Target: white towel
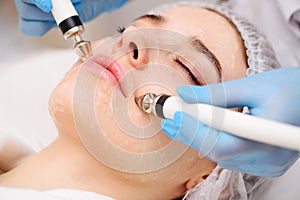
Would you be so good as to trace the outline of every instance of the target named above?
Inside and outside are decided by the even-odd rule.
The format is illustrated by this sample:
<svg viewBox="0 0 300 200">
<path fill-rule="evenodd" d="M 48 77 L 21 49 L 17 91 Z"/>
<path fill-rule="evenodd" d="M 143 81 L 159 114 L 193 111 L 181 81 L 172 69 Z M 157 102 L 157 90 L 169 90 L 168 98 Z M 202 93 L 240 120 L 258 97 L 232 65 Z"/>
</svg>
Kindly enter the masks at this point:
<svg viewBox="0 0 300 200">
<path fill-rule="evenodd" d="M 40 191 L 29 189 L 21 189 L 4 187 L 0 187 L 0 199 L 3 200 L 19 200 L 23 199 L 38 200 L 113 200 L 112 198 L 107 196 L 101 195 L 91 192 L 77 190 L 61 189 L 44 191 Z"/>
</svg>

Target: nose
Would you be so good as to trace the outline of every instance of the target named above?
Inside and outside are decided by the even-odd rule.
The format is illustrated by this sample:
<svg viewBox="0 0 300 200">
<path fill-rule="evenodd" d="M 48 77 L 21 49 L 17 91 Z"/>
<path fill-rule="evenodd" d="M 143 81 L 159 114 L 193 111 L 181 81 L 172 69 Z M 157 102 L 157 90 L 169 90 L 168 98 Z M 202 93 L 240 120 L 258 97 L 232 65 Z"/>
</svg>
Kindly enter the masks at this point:
<svg viewBox="0 0 300 200">
<path fill-rule="evenodd" d="M 143 37 L 145 36 L 140 36 L 139 32 L 135 30 L 132 30 L 127 32 L 125 31 L 122 43 L 122 48 L 131 66 L 138 69 L 142 68 L 146 64 L 148 63 L 148 51 L 143 40 Z"/>
<path fill-rule="evenodd" d="M 145 65 L 145 62 L 143 58 L 143 54 L 142 52 L 143 50 L 139 47 L 138 47 L 137 43 L 133 42 L 135 41 L 130 41 L 132 42 L 129 42 L 128 46 L 129 50 L 129 55 L 128 53 L 129 62 L 136 68 L 140 68 L 144 63 Z"/>
</svg>

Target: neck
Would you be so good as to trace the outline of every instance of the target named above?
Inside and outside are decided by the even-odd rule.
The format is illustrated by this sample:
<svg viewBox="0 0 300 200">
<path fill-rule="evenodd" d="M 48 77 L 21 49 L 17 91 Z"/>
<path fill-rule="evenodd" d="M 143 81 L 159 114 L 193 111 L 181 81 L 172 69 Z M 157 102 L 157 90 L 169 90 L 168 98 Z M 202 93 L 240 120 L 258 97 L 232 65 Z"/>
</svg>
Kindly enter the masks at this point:
<svg viewBox="0 0 300 200">
<path fill-rule="evenodd" d="M 91 156 L 81 144 L 80 141 L 76 140 L 72 141 L 59 137 L 55 142 L 45 149 L 29 159 L 21 165 L 0 177 L 0 185 L 4 186 L 22 188 L 27 188 L 40 190 L 61 189 L 74 189 L 88 191 L 112 197 L 116 199 L 140 199 L 141 195 L 145 199 L 164 199 L 163 197 L 153 198 L 153 194 L 160 194 L 165 195 L 158 189 L 157 185 L 152 187 L 148 185 L 146 186 L 127 177 L 119 172 L 105 166 Z"/>
</svg>

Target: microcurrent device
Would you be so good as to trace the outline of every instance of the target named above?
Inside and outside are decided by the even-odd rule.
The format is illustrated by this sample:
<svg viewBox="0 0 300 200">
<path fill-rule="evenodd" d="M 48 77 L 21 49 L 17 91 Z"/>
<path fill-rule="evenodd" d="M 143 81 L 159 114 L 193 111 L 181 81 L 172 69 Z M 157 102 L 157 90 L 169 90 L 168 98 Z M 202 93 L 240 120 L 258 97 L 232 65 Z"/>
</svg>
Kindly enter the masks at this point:
<svg viewBox="0 0 300 200">
<path fill-rule="evenodd" d="M 181 98 L 164 94 L 160 95 L 157 95 L 153 93 L 148 93 L 134 99 L 139 108 L 146 113 L 151 114 L 163 118 L 173 119 L 175 112 L 181 111 L 189 114 L 202 123 L 210 127 L 247 139 L 295 150 L 300 151 L 300 129 L 299 127 L 286 124 L 241 113 L 219 107 L 201 103 L 195 104 L 191 104 L 184 102 Z"/>
<path fill-rule="evenodd" d="M 54 18 L 56 22 L 64 36 L 65 40 L 73 38 L 75 44 L 73 49 L 80 59 L 84 61 L 85 60 L 91 55 L 92 50 L 90 41 L 84 41 L 81 35 L 85 30 L 85 29 L 78 15 L 78 14 L 70 0 L 52 0 L 52 7 L 51 11 Z"/>
</svg>

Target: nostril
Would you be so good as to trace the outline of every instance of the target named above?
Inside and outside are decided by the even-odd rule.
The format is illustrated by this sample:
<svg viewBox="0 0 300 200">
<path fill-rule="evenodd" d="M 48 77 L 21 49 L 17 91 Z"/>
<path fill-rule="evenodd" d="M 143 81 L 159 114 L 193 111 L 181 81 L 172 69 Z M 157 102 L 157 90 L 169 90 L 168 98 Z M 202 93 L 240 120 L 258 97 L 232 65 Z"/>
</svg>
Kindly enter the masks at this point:
<svg viewBox="0 0 300 200">
<path fill-rule="evenodd" d="M 137 46 L 134 42 L 133 42 L 130 43 L 130 48 L 132 52 L 132 56 L 136 61 L 138 58 L 139 54 Z"/>
</svg>

